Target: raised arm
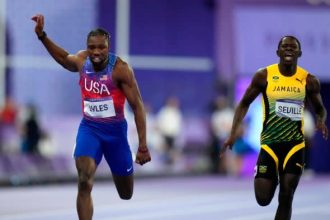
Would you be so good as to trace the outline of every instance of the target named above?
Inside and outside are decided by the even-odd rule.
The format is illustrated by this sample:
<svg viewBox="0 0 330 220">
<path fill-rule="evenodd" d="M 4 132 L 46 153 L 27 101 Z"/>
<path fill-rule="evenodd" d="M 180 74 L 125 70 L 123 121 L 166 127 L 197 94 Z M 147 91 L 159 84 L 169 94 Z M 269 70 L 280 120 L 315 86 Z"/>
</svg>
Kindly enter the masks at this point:
<svg viewBox="0 0 330 220">
<path fill-rule="evenodd" d="M 73 72 L 78 72 L 83 64 L 84 61 L 87 55 L 86 51 L 81 51 L 74 55 L 69 54 L 69 53 L 62 48 L 57 45 L 49 38 L 44 30 L 44 16 L 39 14 L 34 16 L 31 19 L 36 22 L 35 31 L 36 34 L 38 38 L 43 44 L 49 53 L 55 60 L 57 62 L 61 65 L 66 69 Z"/>
<path fill-rule="evenodd" d="M 231 149 L 237 137 L 237 133 L 240 126 L 248 110 L 250 105 L 262 91 L 266 88 L 267 80 L 266 81 L 267 74 L 266 69 L 260 69 L 254 76 L 250 84 L 246 90 L 245 93 L 242 98 L 235 110 L 232 126 L 230 135 L 226 140 L 223 145 L 223 148 L 221 149 L 220 156 L 225 152 L 227 148 Z"/>
<path fill-rule="evenodd" d="M 139 143 L 137 154 L 135 162 L 141 165 L 150 161 L 151 157 L 149 151 L 147 147 L 146 138 L 146 117 L 143 103 L 141 95 L 134 74 L 132 70 L 127 63 L 123 62 L 120 58 L 118 58 L 116 64 L 115 70 L 113 74 L 113 79 L 116 83 L 123 91 L 132 110 L 133 111 L 138 135 Z"/>
<path fill-rule="evenodd" d="M 321 131 L 324 139 L 327 140 L 328 136 L 328 129 L 325 123 L 326 123 L 327 115 L 327 111 L 324 106 L 320 92 L 321 88 L 319 80 L 313 75 L 309 74 L 307 78 L 306 87 L 307 98 L 310 102 L 315 112 L 316 116 L 316 128 Z"/>
</svg>

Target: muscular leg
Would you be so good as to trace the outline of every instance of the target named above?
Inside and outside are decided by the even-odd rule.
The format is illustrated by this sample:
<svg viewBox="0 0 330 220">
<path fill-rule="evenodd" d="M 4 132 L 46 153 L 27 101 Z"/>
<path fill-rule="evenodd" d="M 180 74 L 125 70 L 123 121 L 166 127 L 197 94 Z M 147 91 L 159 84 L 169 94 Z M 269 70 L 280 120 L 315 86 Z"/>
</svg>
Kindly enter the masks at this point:
<svg viewBox="0 0 330 220">
<path fill-rule="evenodd" d="M 113 175 L 113 179 L 118 193 L 121 199 L 126 200 L 132 199 L 131 198 L 133 194 L 133 189 L 134 181 L 133 174 L 132 174 L 128 176 L 123 176 Z"/>
<path fill-rule="evenodd" d="M 264 178 L 258 177 L 260 178 L 255 178 L 254 183 L 255 196 L 258 204 L 261 206 L 267 206 L 271 202 L 275 192 L 277 185 L 277 181 L 274 179 L 270 179 Z"/>
<path fill-rule="evenodd" d="M 276 214 L 275 219 L 276 220 L 290 220 L 291 218 L 292 209 L 292 205 L 294 193 L 296 189 L 300 179 L 300 175 L 294 174 L 284 173 L 280 178 L 280 190 L 278 199 L 279 203 Z"/>
<path fill-rule="evenodd" d="M 79 219 L 80 220 L 92 220 L 93 212 L 93 203 L 91 195 L 94 180 L 94 176 L 96 169 L 96 165 L 94 159 L 87 157 L 78 157 L 76 160 L 76 166 L 78 173 L 79 180 L 78 181 L 78 187 L 77 204 L 76 202 Z"/>
</svg>

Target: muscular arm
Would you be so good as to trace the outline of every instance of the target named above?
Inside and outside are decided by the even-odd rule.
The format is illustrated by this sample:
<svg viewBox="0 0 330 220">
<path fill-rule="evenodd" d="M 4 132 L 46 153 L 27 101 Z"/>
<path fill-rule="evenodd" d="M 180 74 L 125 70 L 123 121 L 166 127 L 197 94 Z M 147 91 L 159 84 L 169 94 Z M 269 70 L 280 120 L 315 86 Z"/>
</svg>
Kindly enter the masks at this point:
<svg viewBox="0 0 330 220">
<path fill-rule="evenodd" d="M 139 141 L 139 147 L 137 155 L 136 162 L 142 165 L 147 162 L 151 160 L 148 150 L 146 140 L 146 117 L 143 103 L 141 95 L 134 74 L 132 70 L 127 63 L 123 62 L 120 58 L 118 58 L 113 76 L 113 78 L 117 85 L 121 88 L 124 93 L 129 104 L 134 114 L 135 122 L 137 130 Z"/>
<path fill-rule="evenodd" d="M 316 125 L 317 129 L 321 130 L 322 133 L 324 138 L 327 139 L 328 137 L 328 129 L 325 124 L 327 117 L 327 111 L 324 106 L 320 92 L 321 89 L 319 81 L 314 75 L 309 74 L 307 78 L 306 85 L 306 94 L 307 98 L 310 102 L 315 112 L 316 116 Z"/>
<path fill-rule="evenodd" d="M 51 39 L 46 36 L 47 37 L 43 37 L 41 41 L 49 53 L 54 59 L 55 61 L 61 65 L 66 69 L 73 72 L 78 72 L 83 64 L 85 58 L 86 58 L 87 54 L 85 51 L 81 51 L 74 55 L 69 54 L 69 53 L 62 48 L 55 44 Z M 44 16 L 42 15 L 36 15 L 32 17 L 32 20 L 36 22 L 35 31 L 38 37 L 43 35 L 44 21 Z"/>
<path fill-rule="evenodd" d="M 243 96 L 243 97 L 236 108 L 233 120 L 233 122 L 230 135 L 226 141 L 224 143 L 224 147 L 220 154 L 223 154 L 227 147 L 231 148 L 235 141 L 237 136 L 237 132 L 248 110 L 250 105 L 262 91 L 266 88 L 267 82 L 267 74 L 266 69 L 260 69 L 254 76 L 250 84 L 246 90 L 244 95 Z"/>
<path fill-rule="evenodd" d="M 59 64 L 66 69 L 72 72 L 78 72 L 83 64 L 83 60 L 87 57 L 85 56 L 84 55 L 84 51 L 81 51 L 74 55 L 70 54 L 62 48 L 57 45 L 51 40 L 47 37 L 42 41 L 42 42 L 45 47 L 49 53 L 54 59 Z"/>
</svg>

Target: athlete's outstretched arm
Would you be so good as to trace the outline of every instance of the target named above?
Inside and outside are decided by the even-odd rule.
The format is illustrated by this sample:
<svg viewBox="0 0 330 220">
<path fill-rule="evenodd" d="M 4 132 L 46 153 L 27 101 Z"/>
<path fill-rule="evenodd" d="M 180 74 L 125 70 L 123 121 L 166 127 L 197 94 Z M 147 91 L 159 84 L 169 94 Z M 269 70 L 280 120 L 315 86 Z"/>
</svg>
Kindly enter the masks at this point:
<svg viewBox="0 0 330 220">
<path fill-rule="evenodd" d="M 116 64 L 116 68 L 114 73 L 114 77 L 116 82 L 123 91 L 132 110 L 134 114 L 135 122 L 137 130 L 139 140 L 139 144 L 135 162 L 142 165 L 150 161 L 151 159 L 150 153 L 147 147 L 146 136 L 146 116 L 142 99 L 133 71 L 126 62 L 124 62 L 118 57 Z"/>
<path fill-rule="evenodd" d="M 307 78 L 306 89 L 307 93 L 307 97 L 315 111 L 316 117 L 316 128 L 321 131 L 324 139 L 327 140 L 328 138 L 328 129 L 325 123 L 326 123 L 327 115 L 327 111 L 323 104 L 322 98 L 320 92 L 321 88 L 319 80 L 313 75 L 309 74 Z"/>
<path fill-rule="evenodd" d="M 71 55 L 66 51 L 62 48 L 57 45 L 48 37 L 44 31 L 44 16 L 40 14 L 34 15 L 31 19 L 36 22 L 35 31 L 35 32 L 51 56 L 61 65 L 66 69 L 70 71 L 75 72 L 79 71 L 79 65 L 82 65 L 83 59 L 84 55 L 85 56 L 84 52 L 79 52 L 75 55 Z"/>
<path fill-rule="evenodd" d="M 230 136 L 226 139 L 220 152 L 220 158 L 223 154 L 227 149 L 227 148 L 231 149 L 237 137 L 237 132 L 248 110 L 250 105 L 256 98 L 266 87 L 266 78 L 267 76 L 266 69 L 260 69 L 254 76 L 243 97 L 239 103 L 235 110 L 232 126 Z"/>
</svg>

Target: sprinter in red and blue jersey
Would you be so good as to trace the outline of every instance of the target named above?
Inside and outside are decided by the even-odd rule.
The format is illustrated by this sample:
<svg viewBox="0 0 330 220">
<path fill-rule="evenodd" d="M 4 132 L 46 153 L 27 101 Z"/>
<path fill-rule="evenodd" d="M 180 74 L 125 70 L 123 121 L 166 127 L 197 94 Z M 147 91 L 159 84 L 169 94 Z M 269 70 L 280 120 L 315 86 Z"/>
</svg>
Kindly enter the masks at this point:
<svg viewBox="0 0 330 220">
<path fill-rule="evenodd" d="M 93 213 L 93 204 L 91 194 L 94 177 L 97 167 L 103 156 L 109 165 L 120 198 L 128 200 L 132 197 L 133 191 L 133 163 L 132 156 L 127 139 L 127 124 L 124 114 L 124 107 L 126 98 L 134 114 L 139 140 L 139 144 L 136 156 L 135 162 L 142 165 L 150 161 L 151 157 L 148 149 L 146 145 L 146 118 L 142 100 L 138 86 L 133 72 L 127 63 L 115 55 L 109 52 L 110 48 L 110 37 L 108 32 L 100 28 L 91 31 L 87 37 L 87 50 L 82 50 L 75 54 L 70 54 L 56 44 L 49 38 L 44 30 L 44 16 L 38 14 L 31 18 L 36 22 L 35 31 L 38 38 L 43 44 L 51 56 L 61 65 L 66 69 L 72 72 L 79 72 L 80 76 L 79 84 L 81 88 L 83 118 L 80 124 L 76 140 L 76 145 L 74 151 L 74 156 L 79 179 L 78 185 L 77 208 L 79 219 L 92 219 Z"/>
</svg>

